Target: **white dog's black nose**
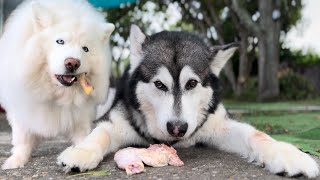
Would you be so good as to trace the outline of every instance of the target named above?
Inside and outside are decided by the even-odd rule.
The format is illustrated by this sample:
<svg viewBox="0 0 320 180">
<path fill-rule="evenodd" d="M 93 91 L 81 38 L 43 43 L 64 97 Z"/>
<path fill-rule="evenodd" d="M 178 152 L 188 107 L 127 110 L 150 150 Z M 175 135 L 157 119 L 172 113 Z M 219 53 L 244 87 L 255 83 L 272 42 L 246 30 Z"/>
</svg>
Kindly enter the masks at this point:
<svg viewBox="0 0 320 180">
<path fill-rule="evenodd" d="M 183 137 L 187 131 L 188 127 L 188 124 L 184 122 L 178 121 L 169 121 L 171 122 L 167 122 L 167 130 L 169 134 L 175 137 Z"/>
<path fill-rule="evenodd" d="M 68 73 L 73 73 L 79 68 L 81 64 L 79 60 L 74 58 L 67 58 L 64 63 Z"/>
</svg>

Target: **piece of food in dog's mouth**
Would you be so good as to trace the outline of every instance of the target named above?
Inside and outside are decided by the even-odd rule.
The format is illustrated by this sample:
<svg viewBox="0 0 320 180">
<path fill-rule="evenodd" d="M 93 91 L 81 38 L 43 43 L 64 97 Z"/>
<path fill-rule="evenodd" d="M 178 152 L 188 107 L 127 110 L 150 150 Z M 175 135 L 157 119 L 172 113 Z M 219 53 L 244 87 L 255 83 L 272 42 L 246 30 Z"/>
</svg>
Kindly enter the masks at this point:
<svg viewBox="0 0 320 180">
<path fill-rule="evenodd" d="M 67 86 L 72 86 L 74 82 L 78 81 L 77 80 L 77 77 L 74 75 L 55 75 L 56 78 L 62 85 Z"/>
<path fill-rule="evenodd" d="M 130 147 L 122 149 L 116 152 L 114 159 L 116 162 L 118 167 L 122 169 L 126 170 L 127 175 L 137 174 L 138 173 L 145 172 L 144 165 L 145 164 L 149 166 L 156 167 L 160 167 L 169 165 L 176 166 L 183 166 L 184 164 L 178 156 L 176 150 L 172 147 L 168 147 L 167 145 L 163 144 L 153 144 L 155 145 L 150 145 L 150 147 L 146 149 L 147 148 L 134 148 Z"/>
<path fill-rule="evenodd" d="M 94 88 L 86 78 L 86 73 L 84 73 L 79 76 L 80 82 L 81 85 L 84 91 L 87 95 L 90 95 L 91 93 L 94 89 Z"/>
<path fill-rule="evenodd" d="M 94 89 L 93 87 L 87 79 L 86 77 L 86 73 L 83 73 L 79 75 L 55 75 L 56 78 L 62 85 L 67 86 L 72 86 L 74 82 L 76 82 L 79 78 L 80 82 L 80 83 L 84 91 L 89 96 Z"/>
</svg>

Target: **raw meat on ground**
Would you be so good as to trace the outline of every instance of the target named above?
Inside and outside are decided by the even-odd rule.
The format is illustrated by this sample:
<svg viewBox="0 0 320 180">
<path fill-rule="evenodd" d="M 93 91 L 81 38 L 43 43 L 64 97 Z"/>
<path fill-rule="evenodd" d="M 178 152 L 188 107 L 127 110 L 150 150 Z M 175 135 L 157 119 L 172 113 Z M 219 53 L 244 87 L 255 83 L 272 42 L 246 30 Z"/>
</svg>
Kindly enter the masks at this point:
<svg viewBox="0 0 320 180">
<path fill-rule="evenodd" d="M 164 144 L 155 144 L 149 146 L 151 147 L 147 148 L 134 148 L 130 147 L 126 148 L 120 150 L 115 154 L 114 159 L 116 162 L 118 167 L 126 170 L 127 175 L 130 175 L 140 173 L 145 171 L 144 166 L 144 164 L 149 165 L 147 166 L 158 167 L 167 166 L 168 164 L 174 166 L 180 166 L 184 165 L 184 164 L 178 156 L 175 149 Z"/>
</svg>

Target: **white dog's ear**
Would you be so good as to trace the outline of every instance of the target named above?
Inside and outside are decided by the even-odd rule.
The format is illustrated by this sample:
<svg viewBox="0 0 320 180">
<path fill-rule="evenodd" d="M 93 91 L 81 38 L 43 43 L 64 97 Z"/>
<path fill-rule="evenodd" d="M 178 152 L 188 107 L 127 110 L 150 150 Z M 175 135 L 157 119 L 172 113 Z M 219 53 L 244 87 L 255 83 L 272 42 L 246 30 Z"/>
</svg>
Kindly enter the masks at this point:
<svg viewBox="0 0 320 180">
<path fill-rule="evenodd" d="M 239 43 L 235 42 L 237 43 L 231 43 L 226 45 L 220 46 L 215 46 L 210 48 L 210 50 L 212 54 L 213 59 L 210 66 L 212 72 L 217 76 L 219 76 L 220 73 L 227 61 L 231 58 L 234 53 L 238 48 L 239 47 Z"/>
<path fill-rule="evenodd" d="M 40 3 L 33 1 L 32 2 L 32 9 L 34 25 L 35 29 L 38 31 L 45 28 L 51 26 L 49 25 L 53 24 L 54 19 L 54 15 L 47 8 L 43 7 Z"/>
<path fill-rule="evenodd" d="M 111 35 L 115 28 L 115 25 L 111 23 L 104 23 L 103 26 L 104 32 L 105 32 L 103 40 L 106 41 L 108 41 Z"/>
<path fill-rule="evenodd" d="M 146 36 L 141 30 L 138 26 L 133 24 L 132 26 L 131 24 L 130 35 L 130 73 L 131 73 L 138 67 L 140 63 L 143 58 L 142 45 L 146 38 Z"/>
</svg>

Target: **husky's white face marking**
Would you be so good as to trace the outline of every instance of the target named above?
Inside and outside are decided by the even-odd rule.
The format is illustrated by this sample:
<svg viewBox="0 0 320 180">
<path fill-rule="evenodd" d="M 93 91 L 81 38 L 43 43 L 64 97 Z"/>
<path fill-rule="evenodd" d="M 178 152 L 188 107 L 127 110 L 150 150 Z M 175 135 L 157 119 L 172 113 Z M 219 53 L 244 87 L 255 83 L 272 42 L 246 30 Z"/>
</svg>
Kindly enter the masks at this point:
<svg viewBox="0 0 320 180">
<path fill-rule="evenodd" d="M 154 77 L 148 83 L 138 82 L 136 91 L 138 100 L 141 105 L 140 109 L 141 109 L 147 119 L 146 123 L 150 134 L 154 137 L 163 140 L 175 140 L 176 138 L 170 135 L 168 131 L 167 123 L 176 121 L 188 124 L 187 132 L 185 134 L 182 138 L 188 138 L 194 131 L 202 119 L 204 110 L 208 109 L 213 91 L 208 87 L 202 87 L 199 76 L 197 76 L 189 66 L 185 66 L 181 71 L 180 75 L 176 81 L 179 82 L 179 90 L 175 92 L 173 89 L 175 81 L 166 67 L 162 66 Z M 160 89 L 156 86 L 155 82 L 161 82 L 167 89 L 167 91 Z M 187 87 L 192 80 L 197 82 L 196 86 L 191 89 Z M 181 105 L 177 106 L 176 104 L 178 100 Z"/>
<path fill-rule="evenodd" d="M 182 70 L 180 74 L 180 87 L 182 87 L 181 106 L 181 113 L 179 118 L 184 120 L 184 121 L 188 123 L 188 130 L 186 134 L 185 133 L 185 137 L 187 137 L 192 134 L 202 119 L 203 119 L 204 111 L 208 109 L 209 108 L 210 100 L 211 102 L 213 92 L 211 88 L 207 87 L 203 87 L 200 81 L 200 79 L 189 66 L 185 66 Z M 195 80 L 198 82 L 194 89 L 189 89 L 191 90 L 186 89 L 186 86 L 190 80 Z"/>
<path fill-rule="evenodd" d="M 149 83 L 138 82 L 136 91 L 137 97 L 141 105 L 141 109 L 147 118 L 147 124 L 149 132 L 155 137 L 160 138 L 166 139 L 170 136 L 167 131 L 166 125 L 168 121 L 173 118 L 177 119 L 174 114 L 173 106 L 174 102 L 174 97 L 172 93 L 173 79 L 169 72 L 167 68 L 161 67 L 158 72 L 154 77 Z M 166 92 L 160 90 L 153 84 L 157 81 L 161 81 L 169 90 Z"/>
</svg>

